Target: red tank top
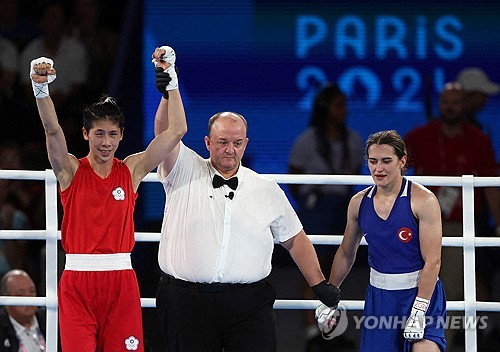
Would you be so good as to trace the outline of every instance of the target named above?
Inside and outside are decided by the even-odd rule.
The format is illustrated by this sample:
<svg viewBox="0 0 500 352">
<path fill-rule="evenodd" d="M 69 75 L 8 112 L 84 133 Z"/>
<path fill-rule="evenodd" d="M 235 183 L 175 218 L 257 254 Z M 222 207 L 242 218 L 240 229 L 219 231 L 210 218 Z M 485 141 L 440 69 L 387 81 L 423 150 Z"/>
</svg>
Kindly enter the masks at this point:
<svg viewBox="0 0 500 352">
<path fill-rule="evenodd" d="M 132 251 L 135 242 L 134 235 L 134 211 L 135 203 L 138 194 L 133 191 L 130 169 L 119 159 L 114 158 L 111 174 L 104 180 L 94 172 L 87 158 L 81 158 L 79 162 L 79 166 L 69 187 L 60 193 L 64 213 L 61 227 L 62 237 L 62 245 L 67 254 L 95 254 L 128 253 Z"/>
</svg>

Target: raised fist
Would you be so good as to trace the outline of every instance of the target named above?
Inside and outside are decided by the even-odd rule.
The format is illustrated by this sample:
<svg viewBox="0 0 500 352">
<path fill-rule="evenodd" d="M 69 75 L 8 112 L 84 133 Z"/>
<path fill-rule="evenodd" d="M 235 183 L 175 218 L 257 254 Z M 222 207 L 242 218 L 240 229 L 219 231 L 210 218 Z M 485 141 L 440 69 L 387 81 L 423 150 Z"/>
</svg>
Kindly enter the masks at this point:
<svg viewBox="0 0 500 352">
<path fill-rule="evenodd" d="M 156 87 L 162 94 L 165 99 L 168 99 L 168 91 L 171 90 L 178 89 L 178 85 L 177 70 L 175 66 L 176 56 L 174 49 L 168 46 L 162 46 L 156 48 L 152 55 L 152 62 L 155 66 L 156 78 Z"/>
<path fill-rule="evenodd" d="M 40 57 L 31 61 L 30 66 L 30 76 L 32 83 L 33 90 L 35 98 L 39 99 L 44 98 L 49 96 L 48 84 L 52 82 L 56 79 L 56 71 L 54 68 L 54 64 L 52 59 L 44 57 Z"/>
</svg>

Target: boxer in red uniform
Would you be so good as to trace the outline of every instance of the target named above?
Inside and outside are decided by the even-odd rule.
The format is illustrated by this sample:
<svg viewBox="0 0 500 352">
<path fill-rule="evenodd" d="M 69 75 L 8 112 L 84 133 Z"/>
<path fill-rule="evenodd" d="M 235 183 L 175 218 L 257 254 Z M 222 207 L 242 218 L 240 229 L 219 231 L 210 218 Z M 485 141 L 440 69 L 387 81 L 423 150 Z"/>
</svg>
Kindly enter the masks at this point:
<svg viewBox="0 0 500 352">
<path fill-rule="evenodd" d="M 68 153 L 66 141 L 49 94 L 48 85 L 56 76 L 53 60 L 43 57 L 31 61 L 30 75 L 38 109 L 46 135 L 48 157 L 57 179 L 64 212 L 62 224 L 62 244 L 66 254 L 66 266 L 60 281 L 59 291 L 60 325 L 62 349 L 66 352 L 125 351 L 144 351 L 140 295 L 136 276 L 131 264 L 130 254 L 134 245 L 134 226 L 133 213 L 139 185 L 143 178 L 156 167 L 179 142 L 187 130 L 184 112 L 180 103 L 167 105 L 167 98 L 176 101 L 181 99 L 177 86 L 177 77 L 172 77 L 167 71 L 171 65 L 166 58 L 157 63 L 157 86 L 163 93 L 157 115 L 168 121 L 168 128 L 153 139 L 145 151 L 131 155 L 122 161 L 114 157 L 116 151 L 123 136 L 124 117 L 114 99 L 107 96 L 83 111 L 83 138 L 89 142 L 89 154 L 80 160 Z"/>
</svg>

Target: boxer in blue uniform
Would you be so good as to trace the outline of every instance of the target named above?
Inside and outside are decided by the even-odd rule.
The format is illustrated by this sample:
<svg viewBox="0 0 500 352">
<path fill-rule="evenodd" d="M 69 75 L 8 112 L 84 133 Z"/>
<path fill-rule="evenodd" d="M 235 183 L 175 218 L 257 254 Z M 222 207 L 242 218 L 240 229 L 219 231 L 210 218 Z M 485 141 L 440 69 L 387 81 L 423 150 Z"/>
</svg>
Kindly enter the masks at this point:
<svg viewBox="0 0 500 352">
<path fill-rule="evenodd" d="M 394 131 L 383 131 L 370 135 L 366 143 L 366 154 L 371 175 L 375 184 L 352 197 L 348 209 L 348 220 L 343 240 L 334 258 L 329 282 L 339 288 L 353 265 L 362 236 L 367 240 L 370 270 L 370 282 L 366 294 L 361 336 L 360 351 L 409 352 L 424 352 L 444 351 L 446 346 L 444 331 L 446 316 L 446 300 L 443 287 L 438 277 L 441 258 L 442 228 L 439 204 L 434 194 L 421 185 L 407 180 L 403 175 L 406 169 L 407 155 L 403 139 Z M 326 317 L 333 310 L 323 305 L 316 310 L 317 317 Z M 327 319 L 326 324 L 333 324 Z"/>
</svg>

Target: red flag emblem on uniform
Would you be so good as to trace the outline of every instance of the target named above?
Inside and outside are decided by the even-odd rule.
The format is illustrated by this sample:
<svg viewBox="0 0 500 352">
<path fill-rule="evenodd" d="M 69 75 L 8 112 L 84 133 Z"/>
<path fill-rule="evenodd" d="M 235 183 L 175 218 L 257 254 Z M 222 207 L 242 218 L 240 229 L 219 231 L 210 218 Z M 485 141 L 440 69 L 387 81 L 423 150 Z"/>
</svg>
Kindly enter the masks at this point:
<svg viewBox="0 0 500 352">
<path fill-rule="evenodd" d="M 407 243 L 410 241 L 411 241 L 413 235 L 411 230 L 409 228 L 403 227 L 404 228 L 400 228 L 398 232 L 398 239 L 402 242 Z"/>
</svg>

